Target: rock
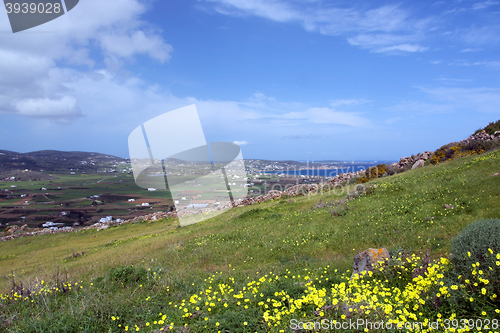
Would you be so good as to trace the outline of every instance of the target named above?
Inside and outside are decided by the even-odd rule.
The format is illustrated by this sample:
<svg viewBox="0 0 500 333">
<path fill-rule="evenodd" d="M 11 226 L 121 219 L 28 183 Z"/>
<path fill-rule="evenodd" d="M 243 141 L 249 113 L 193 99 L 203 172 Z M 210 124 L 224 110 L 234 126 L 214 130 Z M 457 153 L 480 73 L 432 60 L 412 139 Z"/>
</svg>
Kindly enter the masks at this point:
<svg viewBox="0 0 500 333">
<path fill-rule="evenodd" d="M 495 177 L 496 176 L 500 175 L 500 173 L 495 173 L 493 176 Z"/>
<path fill-rule="evenodd" d="M 366 250 L 358 253 L 354 256 L 353 274 L 360 274 L 364 271 L 372 271 L 376 268 L 380 266 L 380 264 L 390 259 L 390 255 L 388 250 L 385 248 L 376 249 L 370 248 Z"/>
<path fill-rule="evenodd" d="M 16 231 L 20 230 L 20 228 L 16 225 L 12 225 L 8 227 L 4 230 L 4 235 L 7 236 L 13 235 Z"/>
<path fill-rule="evenodd" d="M 23 224 L 25 225 L 22 225 L 21 229 L 22 231 L 26 231 L 28 229 L 28 225 L 27 224 Z"/>
<path fill-rule="evenodd" d="M 443 208 L 448 209 L 452 209 L 456 206 L 452 205 L 445 204 L 444 203 Z"/>
<path fill-rule="evenodd" d="M 104 230 L 104 229 L 108 229 L 109 227 L 109 225 L 105 224 L 106 225 L 99 226 L 97 229 L 97 231 Z"/>
<path fill-rule="evenodd" d="M 424 166 L 425 162 L 423 159 L 420 159 L 418 160 L 413 164 L 412 169 L 415 169 L 419 167 Z"/>
</svg>

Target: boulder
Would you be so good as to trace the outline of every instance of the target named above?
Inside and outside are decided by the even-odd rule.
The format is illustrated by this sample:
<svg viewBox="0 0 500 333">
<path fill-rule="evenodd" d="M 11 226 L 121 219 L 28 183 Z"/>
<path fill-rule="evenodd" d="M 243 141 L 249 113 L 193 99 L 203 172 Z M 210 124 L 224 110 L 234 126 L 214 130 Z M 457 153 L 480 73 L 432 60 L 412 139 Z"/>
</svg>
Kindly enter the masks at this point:
<svg viewBox="0 0 500 333">
<path fill-rule="evenodd" d="M 420 159 L 418 160 L 413 164 L 412 169 L 415 169 L 419 167 L 424 166 L 425 162 L 423 159 Z"/>
<path fill-rule="evenodd" d="M 7 236 L 13 235 L 16 231 L 20 230 L 20 228 L 16 225 L 12 225 L 8 227 L 4 230 L 4 235 Z"/>
<path fill-rule="evenodd" d="M 366 250 L 359 253 L 355 255 L 354 259 L 353 270 L 353 274 L 360 274 L 364 271 L 372 271 L 383 263 L 390 259 L 389 251 L 385 248 L 373 249 L 375 248 L 370 248 Z"/>
<path fill-rule="evenodd" d="M 105 224 L 100 226 L 97 228 L 97 231 L 104 230 L 109 228 L 109 225 Z"/>
<path fill-rule="evenodd" d="M 499 175 L 500 175 L 500 173 L 495 173 L 493 176 L 495 177 Z"/>
</svg>

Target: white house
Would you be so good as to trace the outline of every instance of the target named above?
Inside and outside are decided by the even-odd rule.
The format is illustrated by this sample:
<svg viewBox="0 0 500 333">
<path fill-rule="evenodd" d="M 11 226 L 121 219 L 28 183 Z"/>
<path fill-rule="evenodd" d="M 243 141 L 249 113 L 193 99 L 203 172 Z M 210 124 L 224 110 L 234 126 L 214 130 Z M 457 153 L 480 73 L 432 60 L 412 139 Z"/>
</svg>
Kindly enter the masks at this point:
<svg viewBox="0 0 500 333">
<path fill-rule="evenodd" d="M 62 223 L 56 223 L 49 221 L 47 222 L 43 224 L 42 223 L 42 227 L 47 228 L 51 228 L 56 227 L 60 225 L 65 225 Z"/>
<path fill-rule="evenodd" d="M 179 200 L 175 200 L 174 203 L 175 204 L 179 204 Z"/>
<path fill-rule="evenodd" d="M 132 198 L 133 199 L 128 199 L 128 202 L 133 202 L 136 200 Z"/>
<path fill-rule="evenodd" d="M 99 222 L 101 223 L 110 222 L 112 221 L 112 216 L 109 216 L 101 218 Z"/>
<path fill-rule="evenodd" d="M 142 203 L 142 206 L 148 206 L 151 204 L 147 203 Z"/>
<path fill-rule="evenodd" d="M 205 208 L 209 205 L 207 204 L 190 204 L 186 207 L 189 208 Z"/>
<path fill-rule="evenodd" d="M 46 191 L 47 189 L 43 187 L 39 189 L 42 191 Z"/>
<path fill-rule="evenodd" d="M 157 189 L 155 188 L 148 188 L 148 191 L 157 191 Z"/>
</svg>

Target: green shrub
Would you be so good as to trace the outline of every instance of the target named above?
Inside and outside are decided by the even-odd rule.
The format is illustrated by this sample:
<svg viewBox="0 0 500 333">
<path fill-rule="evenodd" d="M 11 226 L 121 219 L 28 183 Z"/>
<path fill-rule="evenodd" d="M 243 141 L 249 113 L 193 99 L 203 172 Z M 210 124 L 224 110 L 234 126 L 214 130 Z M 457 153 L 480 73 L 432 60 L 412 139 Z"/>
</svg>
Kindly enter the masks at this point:
<svg viewBox="0 0 500 333">
<path fill-rule="evenodd" d="M 481 128 L 475 131 L 474 135 L 482 131 L 483 130 L 485 130 L 487 134 L 493 134 L 497 131 L 500 131 L 500 120 L 499 120 L 495 122 L 490 122 L 485 128 Z"/>
<path fill-rule="evenodd" d="M 481 153 L 490 150 L 494 148 L 495 144 L 493 141 L 489 141 L 471 140 L 464 148 L 466 152 Z"/>
<path fill-rule="evenodd" d="M 494 256 L 500 252 L 500 219 L 488 219 L 486 220 L 479 220 L 470 224 L 461 231 L 451 242 L 451 251 L 450 260 L 453 264 L 456 275 L 460 275 L 466 278 L 472 278 L 472 270 L 473 264 L 477 266 L 479 262 L 479 267 L 483 267 L 484 271 L 488 273 L 495 272 L 495 270 L 484 269 L 486 267 L 496 266 L 498 259 Z M 499 284 L 498 275 L 495 279 L 497 284 Z"/>
<path fill-rule="evenodd" d="M 124 266 L 126 267 L 111 268 L 109 272 L 109 276 L 110 280 L 117 282 L 121 282 L 124 284 L 132 284 L 145 281 L 147 280 L 147 272 L 145 268 L 139 268 L 131 266 Z"/>
<path fill-rule="evenodd" d="M 347 185 L 350 185 L 357 184 L 359 177 L 360 176 L 355 176 L 348 180 Z"/>
</svg>

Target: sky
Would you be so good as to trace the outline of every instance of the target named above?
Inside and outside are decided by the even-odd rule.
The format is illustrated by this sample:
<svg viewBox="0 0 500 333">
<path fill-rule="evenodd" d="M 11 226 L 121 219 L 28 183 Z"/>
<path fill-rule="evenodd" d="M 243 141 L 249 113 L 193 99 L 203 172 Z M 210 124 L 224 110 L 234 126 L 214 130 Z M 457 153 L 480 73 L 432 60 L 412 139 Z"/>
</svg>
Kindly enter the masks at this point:
<svg viewBox="0 0 500 333">
<path fill-rule="evenodd" d="M 280 160 L 397 160 L 401 157 L 435 149 L 450 142 L 465 139 L 477 129 L 500 118 L 500 1 L 361 1 L 289 0 L 82 0 L 70 12 L 48 23 L 13 34 L 5 11 L 0 11 L 0 149 L 22 152 L 41 150 L 89 151 L 129 158 L 128 136 L 138 126 L 159 115 L 192 104 L 196 106 L 207 142 L 223 141 L 239 143 L 244 158 Z"/>
</svg>

